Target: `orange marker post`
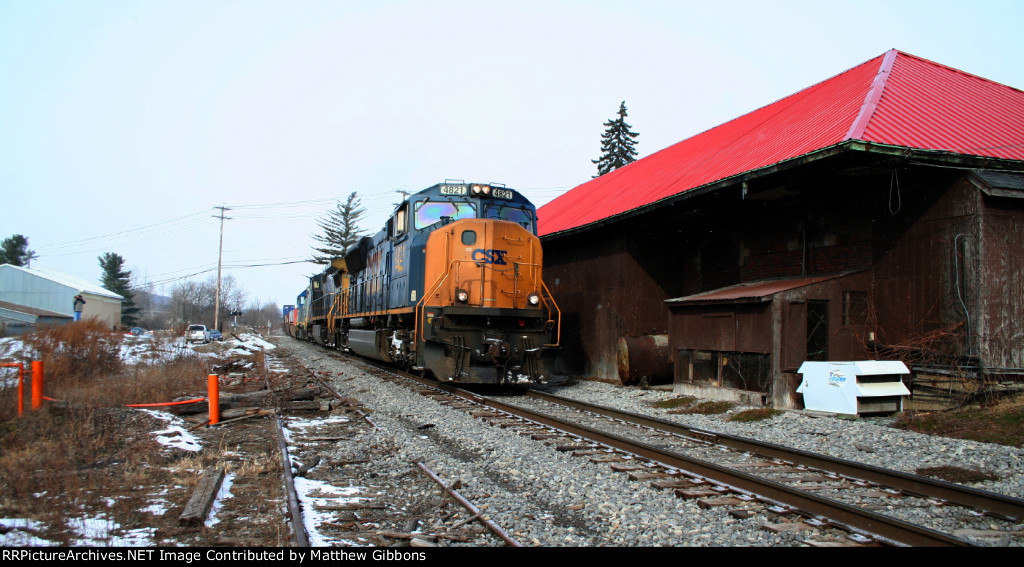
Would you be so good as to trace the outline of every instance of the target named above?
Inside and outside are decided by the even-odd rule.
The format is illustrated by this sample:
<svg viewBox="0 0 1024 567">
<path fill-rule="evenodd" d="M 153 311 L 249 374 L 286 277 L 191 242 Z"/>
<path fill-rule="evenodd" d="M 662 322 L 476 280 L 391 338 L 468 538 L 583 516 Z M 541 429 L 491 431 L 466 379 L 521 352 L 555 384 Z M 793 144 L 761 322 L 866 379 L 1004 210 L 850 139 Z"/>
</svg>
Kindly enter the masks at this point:
<svg viewBox="0 0 1024 567">
<path fill-rule="evenodd" d="M 31 364 L 31 402 L 32 410 L 37 410 L 41 407 L 43 398 L 44 370 L 43 361 L 33 361 Z"/>
<path fill-rule="evenodd" d="M 208 374 L 208 397 L 210 425 L 218 424 L 219 420 L 219 388 L 218 375 L 214 374 Z"/>
</svg>

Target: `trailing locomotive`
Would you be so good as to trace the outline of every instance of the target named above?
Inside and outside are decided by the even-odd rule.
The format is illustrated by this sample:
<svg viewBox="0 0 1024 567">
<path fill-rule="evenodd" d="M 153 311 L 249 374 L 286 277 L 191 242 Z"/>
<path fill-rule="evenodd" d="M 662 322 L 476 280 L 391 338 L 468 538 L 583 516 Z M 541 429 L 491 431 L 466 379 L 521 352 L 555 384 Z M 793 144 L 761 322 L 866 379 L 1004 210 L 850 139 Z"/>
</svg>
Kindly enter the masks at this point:
<svg viewBox="0 0 1024 567">
<path fill-rule="evenodd" d="M 295 308 L 286 314 L 285 329 L 295 337 L 413 369 L 428 371 L 440 380 L 469 383 L 503 383 L 542 382 L 551 376 L 552 357 L 559 344 L 559 311 L 542 279 L 542 249 L 536 233 L 536 208 L 518 192 L 501 186 L 447 181 L 414 194 L 399 205 L 379 234 L 361 239 L 321 273 L 311 277 L 307 288 L 298 297 Z"/>
</svg>

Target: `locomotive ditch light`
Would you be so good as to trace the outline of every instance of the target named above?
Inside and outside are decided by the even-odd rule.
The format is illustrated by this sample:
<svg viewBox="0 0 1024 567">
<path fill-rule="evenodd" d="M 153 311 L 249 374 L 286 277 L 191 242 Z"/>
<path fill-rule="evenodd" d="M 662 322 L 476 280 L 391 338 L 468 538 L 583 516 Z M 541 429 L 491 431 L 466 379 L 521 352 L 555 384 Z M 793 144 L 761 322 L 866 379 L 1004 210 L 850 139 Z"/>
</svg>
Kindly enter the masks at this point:
<svg viewBox="0 0 1024 567">
<path fill-rule="evenodd" d="M 461 303 L 467 303 L 469 298 L 469 294 L 467 290 L 457 289 L 455 295 L 456 299 Z"/>
<path fill-rule="evenodd" d="M 535 306 L 539 305 L 540 301 L 540 296 L 536 293 L 532 293 L 528 296 L 528 300 L 529 304 Z"/>
</svg>

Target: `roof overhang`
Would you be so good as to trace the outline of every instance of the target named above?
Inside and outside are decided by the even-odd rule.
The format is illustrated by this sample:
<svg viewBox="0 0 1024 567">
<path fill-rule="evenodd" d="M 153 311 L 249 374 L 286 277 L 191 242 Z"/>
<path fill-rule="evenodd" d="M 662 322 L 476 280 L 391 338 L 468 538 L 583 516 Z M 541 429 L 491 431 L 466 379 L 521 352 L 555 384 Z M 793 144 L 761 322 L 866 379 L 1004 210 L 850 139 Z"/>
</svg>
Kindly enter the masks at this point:
<svg viewBox="0 0 1024 567">
<path fill-rule="evenodd" d="M 858 140 L 848 140 L 843 142 L 767 166 L 724 178 L 711 183 L 685 190 L 669 197 L 594 222 L 541 236 L 545 242 L 565 237 L 581 234 L 645 214 L 662 207 L 680 203 L 689 199 L 735 187 L 769 175 L 792 170 L 812 163 L 821 162 L 843 154 L 859 153 L 913 160 L 916 165 L 926 166 L 949 167 L 966 170 L 977 169 L 991 169 L 1024 172 L 1024 161 L 964 154 L 947 151 L 896 146 Z"/>
<path fill-rule="evenodd" d="M 835 274 L 825 274 L 810 276 L 806 275 L 764 279 L 736 284 L 683 297 L 664 300 L 665 304 L 671 308 L 716 305 L 755 304 L 772 302 L 777 294 L 827 281 L 838 279 L 860 273 L 866 270 L 856 270 Z"/>
</svg>

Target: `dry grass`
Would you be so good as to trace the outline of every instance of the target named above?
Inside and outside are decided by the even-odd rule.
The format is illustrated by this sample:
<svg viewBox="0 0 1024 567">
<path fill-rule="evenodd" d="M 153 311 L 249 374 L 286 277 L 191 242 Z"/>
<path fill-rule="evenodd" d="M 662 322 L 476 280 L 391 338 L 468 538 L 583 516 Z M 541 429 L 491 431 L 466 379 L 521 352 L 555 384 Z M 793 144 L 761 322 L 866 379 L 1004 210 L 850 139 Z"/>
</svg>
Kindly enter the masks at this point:
<svg viewBox="0 0 1024 567">
<path fill-rule="evenodd" d="M 744 410 L 729 418 L 729 421 L 736 422 L 749 422 L 766 420 L 775 417 L 784 413 L 783 411 L 771 408 L 755 408 L 757 409 Z"/>
<path fill-rule="evenodd" d="M 673 398 L 656 402 L 651 405 L 654 407 L 664 409 L 672 409 L 689 406 L 696 401 L 695 397 L 685 396 L 683 397 Z"/>
<path fill-rule="evenodd" d="M 905 412 L 899 415 L 894 426 L 900 428 L 935 435 L 994 443 L 1024 448 L 1024 395 L 1019 395 L 1014 398 L 1007 398 L 979 406 L 946 411 L 914 412 Z"/>
<path fill-rule="evenodd" d="M 712 415 L 725 413 L 736 406 L 735 402 L 723 401 L 702 401 L 693 406 L 669 411 L 666 413 L 675 414 L 691 414 Z"/>
<path fill-rule="evenodd" d="M 194 397 L 205 394 L 206 364 L 195 357 L 182 357 L 159 365 L 147 366 L 126 366 L 119 357 L 123 334 L 109 331 L 103 326 L 91 321 L 83 322 L 24 335 L 23 342 L 36 353 L 31 358 L 43 361 L 44 375 L 44 395 L 68 407 L 115 407 L 129 404 L 169 402 L 180 396 Z M 16 401 L 8 394 L 0 406 L 0 422 L 16 417 Z"/>
<path fill-rule="evenodd" d="M 83 513 L 107 517 L 116 513 L 132 514 L 139 502 L 131 497 L 139 486 L 163 486 L 174 471 L 167 466 L 173 460 L 159 452 L 149 432 L 165 427 L 165 423 L 145 413 L 126 408 L 125 404 L 167 402 L 182 397 L 205 396 L 205 363 L 193 356 L 154 366 L 128 367 L 120 360 L 120 335 L 88 321 L 22 336 L 23 341 L 36 352 L 31 358 L 44 361 L 44 394 L 58 402 L 46 402 L 39 411 L 30 411 L 30 400 L 25 400 L 25 415 L 18 418 L 15 388 L 0 389 L 0 515 L 28 517 L 48 523 L 52 528 L 45 535 L 53 541 L 68 543 L 73 534 L 63 526 Z"/>
</svg>

